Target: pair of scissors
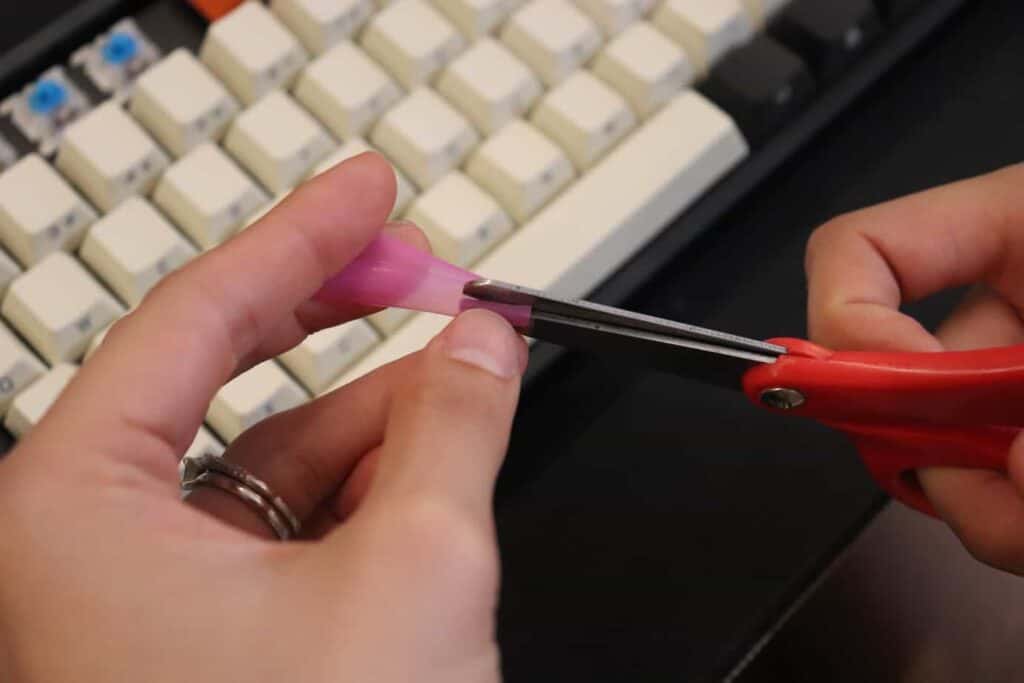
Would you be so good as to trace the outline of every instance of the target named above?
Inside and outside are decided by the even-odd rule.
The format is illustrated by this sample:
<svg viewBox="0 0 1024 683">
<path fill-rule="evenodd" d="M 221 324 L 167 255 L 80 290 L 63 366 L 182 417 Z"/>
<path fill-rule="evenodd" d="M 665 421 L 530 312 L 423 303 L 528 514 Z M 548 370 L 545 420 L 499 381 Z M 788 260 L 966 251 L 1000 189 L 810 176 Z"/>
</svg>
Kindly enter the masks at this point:
<svg viewBox="0 0 1024 683">
<path fill-rule="evenodd" d="M 464 297 L 489 304 L 509 305 L 528 312 L 513 323 L 526 336 L 571 348 L 619 355 L 652 367 L 716 385 L 741 390 L 756 405 L 774 412 L 812 418 L 849 436 L 872 477 L 888 494 L 925 514 L 936 515 L 916 478 L 917 469 L 931 467 L 982 468 L 1006 473 L 1009 449 L 1024 423 L 1024 346 L 960 352 L 906 353 L 834 352 L 801 339 L 780 338 L 761 341 L 588 302 L 553 297 L 541 292 L 494 280 L 478 279 L 464 285 Z"/>
</svg>

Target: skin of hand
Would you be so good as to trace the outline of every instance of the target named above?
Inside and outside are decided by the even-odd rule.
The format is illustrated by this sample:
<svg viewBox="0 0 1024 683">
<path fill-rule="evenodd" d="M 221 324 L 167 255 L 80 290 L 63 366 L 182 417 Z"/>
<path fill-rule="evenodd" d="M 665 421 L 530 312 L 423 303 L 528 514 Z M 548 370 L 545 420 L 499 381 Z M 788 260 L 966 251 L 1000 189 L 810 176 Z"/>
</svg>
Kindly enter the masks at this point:
<svg viewBox="0 0 1024 683">
<path fill-rule="evenodd" d="M 499 568 L 491 492 L 505 451 L 527 353 L 523 340 L 498 316 L 479 310 L 458 317 L 424 349 L 296 409 L 263 420 L 231 444 L 223 457 L 241 464 L 270 485 L 305 523 L 303 538 L 281 544 L 261 518 L 228 493 L 203 488 L 182 502 L 176 470 L 216 391 L 231 377 L 294 346 L 312 331 L 364 315 L 367 311 L 330 309 L 311 299 L 325 280 L 356 256 L 382 227 L 420 245 L 424 238 L 412 225 L 384 225 L 395 195 L 394 173 L 381 156 L 366 154 L 343 163 L 301 187 L 260 222 L 161 281 L 135 311 L 118 322 L 45 417 L 0 465 L 0 680 L 11 681 L 365 681 L 497 681 L 501 675 L 495 628 Z"/>
<path fill-rule="evenodd" d="M 1024 344 L 1024 165 L 1018 165 L 841 216 L 816 230 L 807 246 L 806 267 L 809 283 L 809 326 L 812 340 L 832 349 L 915 351 L 962 350 Z M 948 523 L 970 553 L 983 562 L 1016 574 L 1024 574 L 1024 438 L 1017 438 L 1009 454 L 1008 476 L 990 471 L 943 468 L 928 468 L 918 472 L 920 484 L 938 514 Z M 900 305 L 946 289 L 973 284 L 970 293 L 934 334 L 898 310 Z"/>
</svg>

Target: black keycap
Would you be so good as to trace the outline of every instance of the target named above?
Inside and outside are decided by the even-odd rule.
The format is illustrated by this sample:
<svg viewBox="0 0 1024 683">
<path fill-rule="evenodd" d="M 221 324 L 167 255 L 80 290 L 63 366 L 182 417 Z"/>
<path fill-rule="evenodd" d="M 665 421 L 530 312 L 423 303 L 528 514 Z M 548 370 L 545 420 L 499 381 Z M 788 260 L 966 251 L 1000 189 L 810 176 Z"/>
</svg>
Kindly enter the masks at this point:
<svg viewBox="0 0 1024 683">
<path fill-rule="evenodd" d="M 864 52 L 881 31 L 881 21 L 871 0 L 796 0 L 781 12 L 770 28 L 771 34 L 803 58 L 821 84 L 835 80 Z"/>
<path fill-rule="evenodd" d="M 924 4 L 923 0 L 875 0 L 877 6 L 883 17 L 890 21 L 897 21 L 906 17 L 919 7 Z"/>
<path fill-rule="evenodd" d="M 813 78 L 800 58 L 771 38 L 761 35 L 746 45 L 730 52 L 719 61 L 699 89 L 732 116 L 751 145 L 758 145 L 799 112 L 811 97 L 815 88 Z"/>
</svg>

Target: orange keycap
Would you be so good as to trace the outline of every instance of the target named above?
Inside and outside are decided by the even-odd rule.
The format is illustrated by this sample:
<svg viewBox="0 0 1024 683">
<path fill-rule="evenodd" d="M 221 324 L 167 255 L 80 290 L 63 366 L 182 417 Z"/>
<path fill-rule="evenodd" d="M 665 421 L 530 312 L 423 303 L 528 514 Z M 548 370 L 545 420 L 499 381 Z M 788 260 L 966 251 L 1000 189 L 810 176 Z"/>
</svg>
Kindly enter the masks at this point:
<svg viewBox="0 0 1024 683">
<path fill-rule="evenodd" d="M 187 0 L 190 5 L 194 7 L 197 11 L 210 21 L 218 19 L 228 13 L 243 2 L 243 0 Z"/>
</svg>

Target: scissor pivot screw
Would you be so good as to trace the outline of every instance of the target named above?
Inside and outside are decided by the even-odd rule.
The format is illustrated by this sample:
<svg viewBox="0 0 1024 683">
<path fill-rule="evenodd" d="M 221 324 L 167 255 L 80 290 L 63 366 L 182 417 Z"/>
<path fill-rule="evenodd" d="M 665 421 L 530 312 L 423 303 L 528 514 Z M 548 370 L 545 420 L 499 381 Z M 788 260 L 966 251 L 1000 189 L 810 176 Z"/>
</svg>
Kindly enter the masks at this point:
<svg viewBox="0 0 1024 683">
<path fill-rule="evenodd" d="M 800 392 L 794 389 L 781 387 L 776 387 L 763 390 L 760 395 L 761 402 L 770 407 L 781 410 L 791 410 L 802 406 L 806 400 L 805 396 Z"/>
</svg>

